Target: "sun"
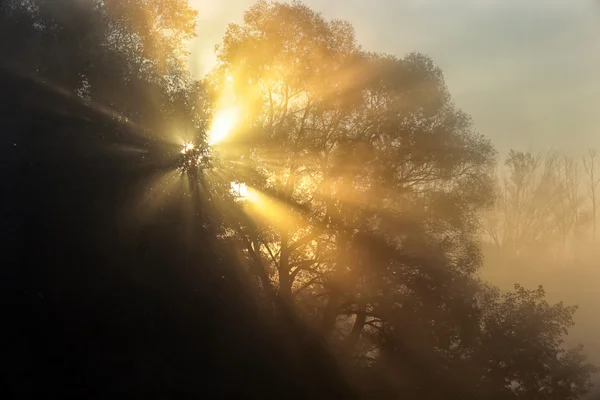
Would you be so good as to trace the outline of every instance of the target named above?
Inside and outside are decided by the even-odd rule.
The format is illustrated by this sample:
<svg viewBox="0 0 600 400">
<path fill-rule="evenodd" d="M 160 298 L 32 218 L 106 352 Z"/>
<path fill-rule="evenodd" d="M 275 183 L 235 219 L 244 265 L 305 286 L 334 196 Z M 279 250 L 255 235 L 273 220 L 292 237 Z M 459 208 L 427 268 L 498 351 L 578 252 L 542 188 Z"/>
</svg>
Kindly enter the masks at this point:
<svg viewBox="0 0 600 400">
<path fill-rule="evenodd" d="M 238 199 L 244 199 L 247 197 L 248 193 L 248 189 L 245 183 L 235 182 L 231 182 L 231 191 L 234 196 Z"/>
<path fill-rule="evenodd" d="M 236 201 L 239 201 L 249 203 L 253 203 L 257 204 L 262 203 L 261 196 L 257 190 L 250 187 L 244 183 L 238 182 L 231 182 L 231 192 L 234 196 Z"/>
<path fill-rule="evenodd" d="M 243 198 L 249 197 L 248 196 L 248 189 L 246 185 L 246 184 L 243 183 L 239 185 L 239 196 Z"/>
<path fill-rule="evenodd" d="M 181 152 L 183 154 L 185 154 L 193 150 L 194 150 L 195 147 L 193 143 L 189 142 L 185 142 L 182 147 Z"/>
</svg>

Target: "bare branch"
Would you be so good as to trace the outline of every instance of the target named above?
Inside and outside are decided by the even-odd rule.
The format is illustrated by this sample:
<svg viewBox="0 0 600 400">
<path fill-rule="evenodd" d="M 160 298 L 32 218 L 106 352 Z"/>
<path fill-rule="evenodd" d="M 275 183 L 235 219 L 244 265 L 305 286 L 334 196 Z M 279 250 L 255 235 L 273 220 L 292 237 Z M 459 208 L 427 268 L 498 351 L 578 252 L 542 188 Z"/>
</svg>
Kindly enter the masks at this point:
<svg viewBox="0 0 600 400">
<path fill-rule="evenodd" d="M 294 292 L 294 295 L 297 295 L 308 288 L 309 287 L 316 283 L 318 283 L 317 281 L 323 277 L 321 276 L 317 276 L 308 281 L 304 284 L 298 289 Z"/>
<path fill-rule="evenodd" d="M 323 223 L 319 227 L 315 227 L 311 232 L 302 238 L 297 240 L 289 246 L 289 250 L 290 254 L 302 247 L 308 244 L 320 236 L 325 230 L 328 218 L 328 216 L 326 216 Z"/>
<path fill-rule="evenodd" d="M 263 245 L 267 250 L 268 254 L 278 270 L 279 270 L 279 264 L 277 260 L 271 250 L 267 243 L 266 244 L 263 240 Z"/>
</svg>

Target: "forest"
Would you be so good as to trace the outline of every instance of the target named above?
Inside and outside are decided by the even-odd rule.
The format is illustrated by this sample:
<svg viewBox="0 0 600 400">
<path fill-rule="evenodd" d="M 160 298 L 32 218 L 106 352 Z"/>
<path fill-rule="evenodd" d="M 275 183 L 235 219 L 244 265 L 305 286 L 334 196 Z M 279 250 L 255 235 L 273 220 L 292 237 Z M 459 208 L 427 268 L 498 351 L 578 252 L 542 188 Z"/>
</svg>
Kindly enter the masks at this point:
<svg viewBox="0 0 600 400">
<path fill-rule="evenodd" d="M 44 394 L 79 397 L 405 399 L 507 399 L 576 400 L 592 394 L 598 370 L 584 344 L 566 340 L 575 323 L 577 305 L 550 298 L 534 274 L 519 282 L 512 269 L 576 264 L 592 270 L 599 259 L 597 223 L 600 204 L 600 159 L 593 150 L 583 154 L 513 150 L 502 160 L 490 139 L 476 131 L 471 117 L 455 105 L 441 69 L 426 55 L 415 52 L 399 57 L 362 48 L 349 21 L 331 20 L 300 2 L 256 1 L 244 14 L 243 22 L 230 24 L 216 50 L 217 64 L 201 81 L 188 72 L 189 41 L 196 37 L 199 14 L 187 0 L 0 0 L 0 150 L 4 168 L 0 173 L 3 264 L 0 277 L 3 315 L 2 386 L 12 399 Z M 502 282 L 482 268 L 489 259 Z"/>
</svg>

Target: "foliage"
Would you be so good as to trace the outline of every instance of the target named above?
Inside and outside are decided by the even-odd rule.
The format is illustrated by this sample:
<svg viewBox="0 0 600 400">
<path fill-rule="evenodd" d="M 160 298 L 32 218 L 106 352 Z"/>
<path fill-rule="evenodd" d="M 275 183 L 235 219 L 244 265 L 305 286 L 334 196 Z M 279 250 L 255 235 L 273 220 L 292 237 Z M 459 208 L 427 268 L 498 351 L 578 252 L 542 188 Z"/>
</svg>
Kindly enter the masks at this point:
<svg viewBox="0 0 600 400">
<path fill-rule="evenodd" d="M 469 118 L 454 107 L 439 69 L 424 55 L 411 54 L 402 59 L 364 52 L 356 42 L 351 26 L 347 22 L 329 21 L 300 3 L 293 4 L 260 2 L 247 11 L 243 25 L 230 25 L 218 52 L 219 64 L 208 80 L 217 93 L 232 81 L 233 101 L 246 114 L 224 146 L 234 179 L 248 183 L 257 194 L 244 205 L 249 221 L 237 229 L 238 239 L 263 288 L 274 286 L 278 296 L 293 304 L 342 354 L 368 369 L 381 364 L 398 366 L 393 379 L 405 382 L 391 391 L 423 398 L 432 387 L 424 382 L 447 377 L 451 369 L 468 360 L 475 366 L 479 342 L 484 342 L 485 306 L 473 301 L 482 292 L 473 275 L 482 262 L 477 242 L 479 213 L 493 203 L 491 171 L 495 154 L 489 142 L 472 131 Z M 470 378 L 483 383 L 471 392 L 509 396 L 499 385 L 490 390 L 479 364 L 479 375 Z M 514 167 L 527 170 L 527 160 L 513 156 Z M 580 384 L 584 386 L 590 370 L 582 367 Z M 552 353 L 558 365 L 567 366 L 558 353 Z M 497 302 L 508 307 L 509 298 Z M 492 334 L 502 335 L 502 326 Z"/>
<path fill-rule="evenodd" d="M 589 390 L 590 384 L 586 377 L 597 370 L 594 367 L 585 363 L 580 349 L 564 350 L 562 337 L 574 323 L 572 318 L 577 307 L 566 307 L 561 303 L 550 305 L 545 301 L 545 292 L 541 286 L 536 290 L 527 290 L 516 284 L 514 292 L 492 296 L 492 300 L 483 305 L 482 331 L 479 346 L 479 361 L 488 363 L 482 380 L 491 388 L 490 392 L 501 396 L 522 398 L 577 399 Z"/>
</svg>

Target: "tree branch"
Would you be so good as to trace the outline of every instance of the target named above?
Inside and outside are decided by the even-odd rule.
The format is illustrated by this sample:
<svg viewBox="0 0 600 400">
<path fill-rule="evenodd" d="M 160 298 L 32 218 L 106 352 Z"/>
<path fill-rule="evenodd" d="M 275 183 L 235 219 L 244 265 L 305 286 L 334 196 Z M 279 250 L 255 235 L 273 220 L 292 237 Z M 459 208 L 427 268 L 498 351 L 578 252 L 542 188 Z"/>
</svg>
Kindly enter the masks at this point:
<svg viewBox="0 0 600 400">
<path fill-rule="evenodd" d="M 321 279 L 321 276 L 316 276 L 304 284 L 297 290 L 294 292 L 294 296 L 298 295 L 300 293 L 315 283 L 320 279 Z"/>
<path fill-rule="evenodd" d="M 302 247 L 308 244 L 321 235 L 325 230 L 327 224 L 327 220 L 330 218 L 326 215 L 322 224 L 318 227 L 314 228 L 312 232 L 301 238 L 292 243 L 289 247 L 290 254 Z"/>
<path fill-rule="evenodd" d="M 273 262 L 278 270 L 279 270 L 279 264 L 276 259 L 274 255 L 268 245 L 263 241 L 263 246 L 265 246 L 270 257 Z"/>
</svg>

